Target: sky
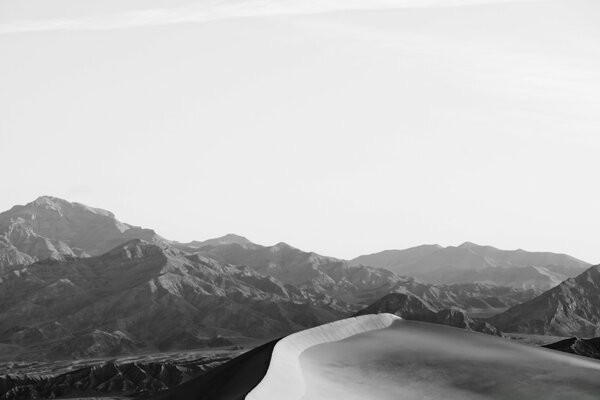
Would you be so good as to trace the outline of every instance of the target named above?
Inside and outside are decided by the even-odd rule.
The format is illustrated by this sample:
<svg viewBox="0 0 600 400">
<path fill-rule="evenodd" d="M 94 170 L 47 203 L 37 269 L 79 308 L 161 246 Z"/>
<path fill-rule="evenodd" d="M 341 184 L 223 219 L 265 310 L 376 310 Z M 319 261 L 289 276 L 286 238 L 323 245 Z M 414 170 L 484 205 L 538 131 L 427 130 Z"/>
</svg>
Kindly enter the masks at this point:
<svg viewBox="0 0 600 400">
<path fill-rule="evenodd" d="M 600 5 L 596 0 L 125 0 L 1 0 L 0 9 L 0 143 L 3 165 L 0 211 L 31 201 L 41 195 L 51 195 L 112 211 L 121 221 L 154 229 L 171 240 L 192 241 L 235 232 L 265 246 L 284 241 L 299 248 L 341 258 L 428 243 L 455 245 L 468 241 L 504 248 L 567 253 L 589 262 L 600 263 L 598 159 L 600 139 Z"/>
</svg>

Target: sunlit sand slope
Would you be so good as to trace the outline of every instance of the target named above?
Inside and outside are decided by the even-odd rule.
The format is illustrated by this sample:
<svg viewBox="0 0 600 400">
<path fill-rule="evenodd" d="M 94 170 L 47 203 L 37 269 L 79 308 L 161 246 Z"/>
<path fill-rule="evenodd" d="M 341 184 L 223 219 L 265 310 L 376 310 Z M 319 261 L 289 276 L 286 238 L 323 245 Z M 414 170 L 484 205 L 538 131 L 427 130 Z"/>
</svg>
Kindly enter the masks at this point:
<svg viewBox="0 0 600 400">
<path fill-rule="evenodd" d="M 301 399 L 306 390 L 300 359 L 301 354 L 308 349 L 326 343 L 339 341 L 363 333 L 390 327 L 394 321 L 401 320 L 400 318 L 391 314 L 378 314 L 361 316 L 342 320 L 299 332 L 288 336 L 281 340 L 275 345 L 268 370 L 264 378 L 257 387 L 247 395 L 246 400 L 291 399 Z"/>
<path fill-rule="evenodd" d="M 264 380 L 245 398 L 251 400 L 319 400 L 324 399 L 365 400 L 420 400 L 531 399 L 600 399 L 600 363 L 594 361 L 549 350 L 521 345 L 491 336 L 438 325 L 403 320 L 388 314 L 379 314 L 344 320 L 305 331 L 286 337 L 275 346 L 270 365 Z"/>
</svg>

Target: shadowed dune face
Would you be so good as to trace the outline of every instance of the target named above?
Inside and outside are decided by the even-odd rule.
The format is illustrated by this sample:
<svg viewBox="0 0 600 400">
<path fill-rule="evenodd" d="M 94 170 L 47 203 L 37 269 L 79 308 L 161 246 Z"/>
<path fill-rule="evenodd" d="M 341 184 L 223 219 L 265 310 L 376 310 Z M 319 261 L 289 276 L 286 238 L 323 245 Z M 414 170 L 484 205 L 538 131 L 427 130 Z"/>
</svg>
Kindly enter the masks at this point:
<svg viewBox="0 0 600 400">
<path fill-rule="evenodd" d="M 301 353 L 299 359 L 306 390 L 302 399 L 310 400 L 342 398 L 347 400 L 360 399 L 402 400 L 451 399 L 461 400 L 480 399 L 597 399 L 600 392 L 600 363 L 509 342 L 493 337 L 442 326 L 396 319 L 389 327 L 358 334 L 339 341 L 312 346 Z"/>
</svg>

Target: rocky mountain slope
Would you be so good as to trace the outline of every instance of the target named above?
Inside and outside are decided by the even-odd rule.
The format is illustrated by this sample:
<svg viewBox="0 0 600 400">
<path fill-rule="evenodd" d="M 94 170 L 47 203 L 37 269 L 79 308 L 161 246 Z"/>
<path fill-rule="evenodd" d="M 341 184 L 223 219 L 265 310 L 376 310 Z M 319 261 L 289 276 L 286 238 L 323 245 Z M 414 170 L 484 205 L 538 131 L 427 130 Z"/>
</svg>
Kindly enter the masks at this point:
<svg viewBox="0 0 600 400">
<path fill-rule="evenodd" d="M 348 262 L 331 257 L 322 256 L 315 253 L 302 251 L 285 243 L 280 243 L 273 246 L 264 246 L 248 243 L 243 244 L 233 243 L 221 245 L 205 246 L 199 250 L 199 254 L 212 258 L 224 263 L 249 267 L 261 274 L 270 276 L 282 282 L 313 292 L 326 294 L 349 303 L 359 303 L 357 296 L 361 291 L 379 288 L 385 291 L 391 289 L 400 278 L 392 272 L 384 269 L 365 266 L 352 266 Z"/>
<path fill-rule="evenodd" d="M 157 235 L 154 231 L 119 222 L 111 212 L 46 196 L 24 206 L 16 206 L 0 215 L 0 261 L 4 271 L 0 276 L 0 346 L 11 351 L 53 358 L 137 353 L 141 351 L 225 345 L 240 337 L 264 338 L 277 336 L 353 314 L 390 293 L 402 293 L 419 299 L 437 312 L 458 307 L 463 311 L 483 310 L 491 314 L 530 299 L 539 293 L 536 288 L 524 290 L 481 283 L 445 285 L 426 283 L 398 275 L 384 268 L 360 265 L 298 249 L 284 243 L 273 246 L 260 246 L 241 236 L 229 234 L 219 238 L 187 243 L 171 242 Z M 411 262 L 444 250 L 436 246 L 423 246 L 405 259 Z M 457 319 L 455 311 L 443 318 Z"/>
<path fill-rule="evenodd" d="M 232 343 L 222 338 L 252 337 L 256 338 L 275 337 L 342 317 L 349 311 L 344 304 L 324 295 L 311 294 L 258 273 L 249 268 L 225 265 L 200 255 L 190 255 L 165 244 L 155 244 L 135 239 L 98 257 L 42 261 L 6 273 L 0 282 L 0 343 L 19 346 L 31 353 L 39 353 L 51 358 L 71 357 L 82 358 L 111 354 L 128 354 L 141 351 L 203 347 L 209 345 L 226 345 Z"/>
<path fill-rule="evenodd" d="M 154 231 L 119 222 L 111 212 L 77 203 L 73 203 L 50 196 L 43 196 L 23 206 L 14 206 L 10 210 L 0 213 L 0 272 L 12 266 L 26 265 L 38 260 L 53 258 L 96 256 L 104 253 L 116 246 L 132 239 L 142 239 L 150 242 L 163 241 Z"/>
<path fill-rule="evenodd" d="M 480 282 L 523 289 L 530 288 L 546 290 L 559 284 L 567 278 L 576 276 L 591 265 L 567 255 L 545 252 L 528 252 L 520 249 L 512 251 L 502 250 L 489 246 L 482 246 L 468 242 L 457 247 L 451 246 L 445 248 L 435 245 L 421 246 L 404 250 L 392 250 L 359 257 L 351 261 L 354 265 L 366 265 L 385 268 L 398 274 L 415 277 L 426 282 L 442 284 L 467 283 Z"/>
<path fill-rule="evenodd" d="M 516 332 L 538 334 L 551 334 L 561 336 L 569 336 L 592 337 L 600 335 L 600 265 L 591 267 L 577 277 L 568 279 L 559 285 L 545 292 L 531 300 L 510 308 L 505 312 L 492 318 L 490 322 L 505 332 Z"/>
<path fill-rule="evenodd" d="M 439 285 L 424 283 L 413 278 L 403 277 L 382 268 L 376 268 L 362 265 L 356 266 L 345 261 L 300 250 L 284 243 L 280 243 L 274 246 L 262 246 L 250 243 L 232 243 L 220 245 L 206 246 L 199 249 L 199 254 L 233 265 L 247 266 L 262 274 L 271 276 L 276 279 L 303 289 L 311 293 L 320 293 L 360 307 L 355 311 L 374 302 L 389 293 L 410 293 L 440 308 L 459 307 L 463 309 L 503 309 L 530 299 L 542 291 L 535 289 L 519 289 L 480 283 L 473 283 L 449 285 Z"/>
<path fill-rule="evenodd" d="M 535 289 L 522 290 L 514 288 L 497 286 L 491 284 L 471 283 L 448 285 L 439 285 L 421 282 L 413 278 L 399 278 L 391 287 L 387 287 L 383 290 L 377 288 L 361 291 L 357 295 L 362 304 L 368 305 L 378 300 L 389 293 L 409 293 L 440 309 L 446 308 L 457 307 L 470 312 L 498 313 L 507 309 L 512 306 L 531 299 L 543 292 Z"/>
<path fill-rule="evenodd" d="M 483 321 L 474 319 L 469 317 L 464 310 L 456 307 L 446 308 L 439 308 L 411 294 L 405 293 L 393 293 L 385 296 L 356 314 L 361 315 L 385 313 L 395 314 L 403 319 L 434 323 L 451 326 L 464 329 L 477 331 L 494 335 L 500 336 L 501 332 L 491 325 Z"/>
<path fill-rule="evenodd" d="M 79 368 L 59 374 L 47 376 L 33 374 L 0 376 L 0 400 L 46 399 L 86 397 L 123 396 L 129 397 L 143 394 L 147 394 L 175 387 L 207 372 L 230 360 L 239 353 L 233 353 L 220 355 L 213 354 L 189 360 L 144 361 L 128 362 L 109 361 Z"/>
<path fill-rule="evenodd" d="M 598 359 L 600 359 L 600 337 L 588 339 L 584 339 L 573 337 L 543 346 L 547 348 L 572 354 Z"/>
</svg>

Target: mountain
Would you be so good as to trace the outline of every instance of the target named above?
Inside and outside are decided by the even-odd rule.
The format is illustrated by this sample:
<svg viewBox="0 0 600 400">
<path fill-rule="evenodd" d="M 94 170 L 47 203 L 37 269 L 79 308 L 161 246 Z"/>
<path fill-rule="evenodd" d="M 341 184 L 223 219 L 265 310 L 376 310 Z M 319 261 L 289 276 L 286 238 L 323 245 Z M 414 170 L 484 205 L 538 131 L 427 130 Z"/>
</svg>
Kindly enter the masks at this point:
<svg viewBox="0 0 600 400">
<path fill-rule="evenodd" d="M 345 261 L 300 250 L 284 243 L 280 243 L 274 246 L 262 246 L 254 244 L 230 244 L 202 247 L 197 253 L 224 263 L 249 267 L 260 273 L 303 289 L 308 292 L 325 295 L 355 306 L 354 311 L 358 311 L 390 293 L 408 293 L 418 297 L 440 309 L 455 307 L 468 311 L 486 311 L 493 314 L 530 299 L 541 293 L 537 288 L 520 289 L 483 283 L 472 283 L 448 285 L 439 285 L 422 282 L 413 278 L 399 276 L 383 268 L 375 268 L 362 265 L 357 266 Z"/>
<path fill-rule="evenodd" d="M 145 355 L 134 361 L 127 359 L 122 360 L 116 359 L 106 361 L 100 360 L 86 360 L 87 365 L 72 364 L 61 371 L 41 374 L 28 371 L 26 374 L 3 374 L 0 378 L 0 399 L 5 400 L 38 399 L 71 398 L 124 398 L 137 397 L 174 387 L 205 374 L 239 355 L 239 351 L 233 351 L 170 353 L 154 359 L 152 355 Z M 44 365 L 54 365 L 57 363 L 44 363 Z"/>
<path fill-rule="evenodd" d="M 357 265 L 368 265 L 376 267 L 385 268 L 391 271 L 401 274 L 404 269 L 413 265 L 423 258 L 439 250 L 443 249 L 443 247 L 434 243 L 433 245 L 423 245 L 401 250 L 386 250 L 376 253 L 367 255 L 363 255 L 351 260 L 352 264 Z"/>
<path fill-rule="evenodd" d="M 88 357 L 211 346 L 228 345 L 244 338 L 269 338 L 337 319 L 357 312 L 391 293 L 402 293 L 415 298 L 437 311 L 455 310 L 442 317 L 449 321 L 466 320 L 468 313 L 481 312 L 490 315 L 532 298 L 540 292 L 536 288 L 526 290 L 481 283 L 470 283 L 449 285 L 425 283 L 413 278 L 402 277 L 384 268 L 353 264 L 347 261 L 300 250 L 285 243 L 269 246 L 258 245 L 239 235 L 229 234 L 219 238 L 187 243 L 171 242 L 152 231 L 118 221 L 111 212 L 47 196 L 43 196 L 24 206 L 16 206 L 0 215 L 0 311 L 0 345 L 49 358 Z M 407 253 L 405 264 L 430 257 L 445 249 L 435 246 L 423 246 Z"/>
<path fill-rule="evenodd" d="M 559 285 L 545 292 L 531 300 L 515 306 L 492 318 L 489 322 L 505 332 L 515 332 L 537 334 L 549 334 L 561 336 L 569 336 L 592 337 L 600 335 L 600 265 L 591 267 L 577 277 L 568 279 Z"/>
<path fill-rule="evenodd" d="M 131 363 L 119 365 L 113 362 L 108 362 L 102 365 L 84 368 L 54 377 L 0 377 L 0 398 L 4 400 L 23 399 L 52 399 L 60 397 L 86 396 L 92 394 L 99 396 L 110 394 L 115 392 L 119 395 L 132 395 L 143 392 L 162 390 L 176 386 L 199 375 L 194 369 L 166 363 Z"/>
<path fill-rule="evenodd" d="M 588 339 L 583 339 L 575 337 L 565 339 L 554 343 L 543 346 L 543 347 L 576 355 L 599 359 L 600 359 L 600 337 Z"/>
<path fill-rule="evenodd" d="M 435 306 L 439 309 L 457 307 L 467 311 L 502 310 L 529 300 L 540 294 L 541 291 L 533 289 L 522 290 L 513 288 L 480 283 L 471 283 L 447 285 L 442 285 L 428 284 L 412 279 L 407 281 L 398 283 L 391 291 L 397 293 L 405 292 L 413 294 L 423 300 Z"/>
<path fill-rule="evenodd" d="M 391 250 L 359 257 L 350 262 L 355 265 L 368 265 L 376 267 L 386 268 L 400 275 L 412 276 L 426 282 L 442 284 L 470 283 L 479 282 L 525 289 L 532 288 L 545 290 L 555 286 L 566 279 L 578 275 L 591 265 L 567 255 L 545 252 L 528 252 L 520 249 L 512 251 L 498 249 L 491 246 L 481 246 L 467 241 L 459 246 L 442 247 L 435 245 L 420 246 L 403 250 Z"/>
<path fill-rule="evenodd" d="M 385 269 L 362 266 L 354 266 L 345 261 L 300 250 L 285 243 L 280 243 L 273 246 L 262 246 L 254 244 L 244 244 L 232 243 L 228 244 L 202 247 L 198 254 L 217 260 L 223 263 L 249 267 L 261 274 L 268 275 L 280 281 L 314 293 L 320 293 L 328 295 L 348 303 L 357 303 L 361 301 L 357 295 L 362 291 L 377 288 L 385 291 L 390 290 L 400 279 L 404 279 Z"/>
<path fill-rule="evenodd" d="M 446 325 L 469 330 L 477 331 L 498 336 L 502 335 L 495 327 L 483 321 L 473 319 L 468 316 L 464 310 L 455 307 L 447 308 L 440 308 L 411 294 L 405 293 L 393 293 L 385 296 L 369 306 L 355 314 L 357 316 L 362 315 L 386 313 L 393 314 L 405 319 Z"/>
<path fill-rule="evenodd" d="M 197 241 L 194 241 L 190 243 L 191 246 L 200 248 L 201 247 L 208 246 L 225 245 L 229 244 L 250 245 L 254 244 L 246 238 L 235 234 L 228 234 L 221 237 L 206 240 L 201 242 Z"/>
<path fill-rule="evenodd" d="M 227 265 L 197 254 L 188 254 L 164 243 L 160 244 L 134 239 L 99 256 L 86 258 L 66 257 L 61 260 L 48 259 L 7 272 L 0 281 L 0 343 L 20 346 L 24 351 L 50 358 L 86 358 L 114 354 L 130 354 L 135 352 L 227 345 L 240 338 L 266 338 L 278 336 L 340 318 L 350 312 L 346 305 L 327 296 L 311 294 L 267 276 L 262 275 L 249 268 Z"/>
<path fill-rule="evenodd" d="M 401 277 L 385 269 L 362 266 L 355 266 L 345 261 L 300 250 L 284 243 L 280 243 L 274 246 L 267 247 L 254 244 L 228 244 L 203 247 L 198 253 L 227 264 L 248 266 L 258 272 L 303 289 L 310 293 L 320 293 L 359 307 L 359 313 L 384 312 L 397 313 L 388 306 L 395 299 L 405 299 L 396 303 L 416 306 L 418 310 L 412 315 L 406 309 L 397 315 L 423 321 L 441 323 L 463 328 L 479 330 L 497 334 L 497 330 L 489 325 L 477 322 L 468 316 L 466 312 L 475 309 L 493 310 L 504 309 L 535 297 L 540 291 L 533 289 L 524 290 L 479 283 L 448 285 L 427 284 L 412 278 Z"/>
<path fill-rule="evenodd" d="M 42 196 L 34 201 L 23 206 L 14 206 L 10 210 L 0 213 L 0 272 L 12 266 L 26 265 L 37 260 L 52 258 L 97 256 L 106 252 L 118 245 L 132 239 L 141 239 L 151 242 L 164 240 L 152 230 L 145 229 L 120 222 L 108 211 L 48 196 Z"/>
<path fill-rule="evenodd" d="M 246 238 L 242 236 L 230 233 L 220 237 L 210 239 L 203 241 L 196 241 L 196 240 L 186 243 L 182 243 L 174 241 L 171 241 L 170 244 L 182 250 L 190 252 L 195 252 L 204 247 L 216 246 L 232 244 L 247 245 L 255 245 L 251 241 Z"/>
</svg>

